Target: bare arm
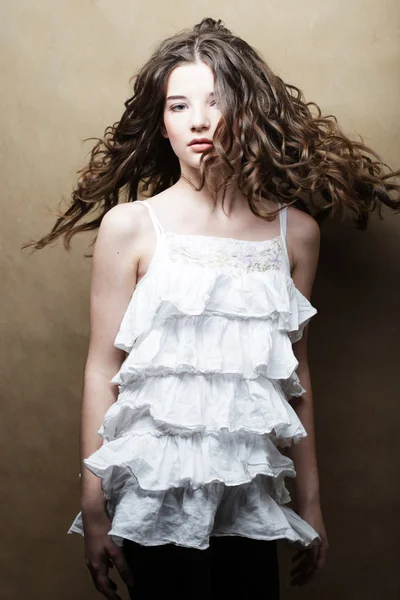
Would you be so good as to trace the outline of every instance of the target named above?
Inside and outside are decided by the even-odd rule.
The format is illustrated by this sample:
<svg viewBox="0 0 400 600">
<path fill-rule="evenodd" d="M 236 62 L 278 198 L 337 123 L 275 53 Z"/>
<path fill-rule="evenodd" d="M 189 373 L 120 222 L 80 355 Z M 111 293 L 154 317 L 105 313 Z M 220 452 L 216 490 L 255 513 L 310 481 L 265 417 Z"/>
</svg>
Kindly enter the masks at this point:
<svg viewBox="0 0 400 600">
<path fill-rule="evenodd" d="M 82 461 L 99 448 L 103 440 L 97 433 L 107 409 L 117 400 L 118 386 L 109 382 L 118 371 L 125 357 L 125 353 L 113 345 L 123 315 L 136 284 L 138 261 L 139 259 L 135 252 L 139 217 L 143 209 L 136 212 L 133 206 L 119 205 L 108 212 L 102 221 L 94 249 L 90 304 L 90 340 L 84 375 L 84 384 L 81 415 L 80 442 L 81 472 L 81 503 L 83 515 L 104 512 L 103 493 L 101 489 L 101 480 L 87 469 Z"/>
<path fill-rule="evenodd" d="M 307 433 L 307 437 L 302 439 L 299 443 L 293 445 L 287 449 L 288 456 L 294 461 L 296 472 L 295 486 L 298 505 L 301 510 L 313 504 L 317 505 L 320 503 L 318 470 L 316 454 L 313 399 L 309 369 L 304 360 L 305 349 L 307 337 L 307 331 L 305 331 L 303 338 L 294 345 L 293 349 L 296 356 L 300 363 L 297 371 L 301 384 L 308 391 L 300 397 L 296 397 L 292 398 L 291 403 Z"/>
<path fill-rule="evenodd" d="M 308 391 L 300 397 L 292 397 L 291 403 L 303 425 L 307 433 L 307 437 L 287 449 L 287 454 L 294 462 L 297 475 L 295 482 L 296 495 L 300 511 L 312 505 L 319 505 L 319 482 L 315 442 L 314 415 L 312 391 L 308 361 L 307 347 L 308 327 L 306 326 L 301 340 L 293 344 L 293 351 L 299 363 L 297 371 L 301 384 Z M 288 243 L 292 247 L 293 265 L 292 278 L 298 290 L 309 300 L 318 264 L 320 240 L 320 233 L 318 225 L 310 216 L 297 214 L 293 227 L 289 229 L 288 221 Z"/>
</svg>

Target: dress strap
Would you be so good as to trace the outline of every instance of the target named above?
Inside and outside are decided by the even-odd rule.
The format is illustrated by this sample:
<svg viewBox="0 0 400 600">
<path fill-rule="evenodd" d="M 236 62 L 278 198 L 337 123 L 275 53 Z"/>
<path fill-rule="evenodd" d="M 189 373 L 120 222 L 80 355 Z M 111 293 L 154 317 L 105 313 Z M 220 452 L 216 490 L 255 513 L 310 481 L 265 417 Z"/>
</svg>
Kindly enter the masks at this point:
<svg viewBox="0 0 400 600">
<path fill-rule="evenodd" d="M 287 272 L 289 275 L 291 274 L 290 269 L 290 262 L 288 254 L 286 238 L 287 234 L 287 211 L 288 207 L 285 205 L 282 209 L 282 205 L 280 202 L 279 205 L 281 208 L 279 215 L 280 217 L 280 229 L 281 237 L 283 244 L 283 252 L 286 265 Z"/>
<path fill-rule="evenodd" d="M 280 203 L 279 205 L 281 208 L 279 215 L 280 215 L 280 229 L 282 237 L 286 240 L 287 224 L 287 205 L 282 208 L 282 204 Z"/>
<path fill-rule="evenodd" d="M 141 200 L 140 203 L 144 205 L 145 205 L 148 210 L 152 223 L 156 232 L 157 238 L 161 237 L 163 235 L 164 231 L 164 230 L 160 222 L 157 217 L 153 208 L 148 204 L 147 200 Z"/>
</svg>

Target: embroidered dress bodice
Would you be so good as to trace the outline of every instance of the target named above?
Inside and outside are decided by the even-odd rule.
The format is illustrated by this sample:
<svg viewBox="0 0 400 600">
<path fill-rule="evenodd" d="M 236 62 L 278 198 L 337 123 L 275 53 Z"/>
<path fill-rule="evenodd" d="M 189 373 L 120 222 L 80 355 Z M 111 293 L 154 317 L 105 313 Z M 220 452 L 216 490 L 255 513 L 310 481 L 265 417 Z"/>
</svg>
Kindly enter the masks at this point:
<svg viewBox="0 0 400 600">
<path fill-rule="evenodd" d="M 279 211 L 280 235 L 264 242 L 175 233 L 164 230 L 149 203 L 144 199 L 158 238 L 148 271 L 136 286 L 121 322 L 114 344 L 128 354 L 112 381 L 118 388 L 118 398 L 105 415 L 99 433 L 103 439 L 103 445 L 83 462 L 100 479 L 112 525 L 109 535 L 120 546 L 126 538 L 144 545 L 176 544 L 201 549 L 208 548 L 210 536 L 237 535 L 266 540 L 284 538 L 291 544 L 310 547 L 319 539 L 318 533 L 287 505 L 291 499 L 283 479 L 296 476 L 293 461 L 279 452 L 279 447 L 297 443 L 307 434 L 289 400 L 304 393 L 296 372 L 298 364 L 291 345 L 302 337 L 305 326 L 317 311 L 295 286 L 291 277 L 286 242 L 287 207 Z M 84 534 L 80 513 L 68 532 Z"/>
</svg>

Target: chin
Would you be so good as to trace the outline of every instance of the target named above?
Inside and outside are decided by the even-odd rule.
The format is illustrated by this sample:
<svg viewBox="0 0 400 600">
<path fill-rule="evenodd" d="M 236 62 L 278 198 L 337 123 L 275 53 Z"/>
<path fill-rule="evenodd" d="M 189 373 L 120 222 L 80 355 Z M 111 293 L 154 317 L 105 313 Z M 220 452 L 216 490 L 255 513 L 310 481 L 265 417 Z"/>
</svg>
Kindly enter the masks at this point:
<svg viewBox="0 0 400 600">
<path fill-rule="evenodd" d="M 199 170 L 200 168 L 200 155 L 199 158 L 190 162 L 186 162 L 181 161 L 181 171 L 182 169 L 182 168 L 186 168 Z"/>
</svg>

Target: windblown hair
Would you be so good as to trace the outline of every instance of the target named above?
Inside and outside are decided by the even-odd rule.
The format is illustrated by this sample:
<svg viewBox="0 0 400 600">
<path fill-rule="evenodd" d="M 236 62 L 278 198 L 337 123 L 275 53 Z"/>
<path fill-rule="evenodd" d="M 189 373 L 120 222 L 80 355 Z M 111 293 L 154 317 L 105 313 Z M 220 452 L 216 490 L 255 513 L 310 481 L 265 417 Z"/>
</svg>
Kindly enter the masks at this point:
<svg viewBox="0 0 400 600">
<path fill-rule="evenodd" d="M 105 130 L 104 136 L 92 149 L 89 164 L 80 170 L 76 189 L 72 192 L 72 201 L 64 213 L 60 212 L 52 230 L 40 240 L 27 243 L 24 247 L 33 246 L 39 250 L 63 234 L 65 247 L 69 249 L 72 236 L 79 232 L 97 229 L 106 213 L 120 201 L 123 192 L 127 201 L 135 201 L 141 191 L 153 196 L 173 185 L 181 176 L 179 162 L 168 141 L 161 134 L 168 76 L 177 66 L 201 60 L 212 69 L 215 79 L 214 93 L 222 116 L 214 135 L 214 146 L 200 156 L 200 190 L 206 181 L 211 188 L 223 192 L 234 179 L 253 213 L 267 220 L 273 219 L 279 209 L 272 212 L 267 210 L 265 199 L 292 205 L 313 215 L 320 224 L 327 215 L 344 217 L 351 214 L 360 229 L 366 229 L 369 213 L 377 208 L 380 216 L 382 204 L 400 212 L 400 199 L 389 196 L 391 191 L 399 192 L 400 184 L 387 181 L 400 175 L 382 162 L 377 153 L 360 142 L 352 141 L 342 133 L 334 115 L 323 116 L 318 105 L 312 102 L 305 102 L 303 94 L 297 87 L 286 83 L 272 71 L 258 53 L 249 44 L 226 29 L 221 21 L 205 18 L 191 30 L 181 32 L 163 41 L 134 78 L 133 95 L 125 103 L 125 110 L 120 120 Z M 233 154 L 240 160 L 240 172 L 235 172 L 231 158 Z M 214 173 L 225 172 L 222 184 L 215 182 Z M 310 106 L 315 106 L 318 116 L 311 115 Z M 234 122 L 239 126 L 234 134 Z"/>
</svg>

